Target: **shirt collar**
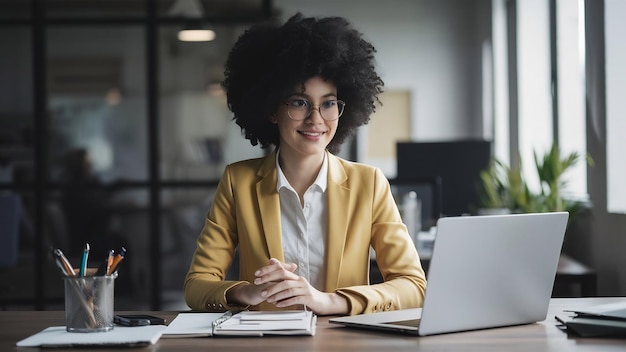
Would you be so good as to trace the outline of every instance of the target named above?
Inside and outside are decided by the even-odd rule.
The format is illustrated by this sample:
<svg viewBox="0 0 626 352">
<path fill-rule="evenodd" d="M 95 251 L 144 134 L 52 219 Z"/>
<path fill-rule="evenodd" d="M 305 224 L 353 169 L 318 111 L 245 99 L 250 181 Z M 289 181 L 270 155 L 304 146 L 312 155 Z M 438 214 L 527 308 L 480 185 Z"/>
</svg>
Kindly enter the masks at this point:
<svg viewBox="0 0 626 352">
<path fill-rule="evenodd" d="M 313 184 L 320 188 L 323 193 L 327 189 L 328 166 L 328 157 L 325 151 L 322 166 L 318 174 L 316 179 Z M 284 174 L 281 168 L 279 163 L 279 159 L 280 149 L 278 149 L 276 155 L 276 167 L 278 175 L 277 186 L 277 191 L 284 187 L 288 188 L 293 190 L 293 188 L 289 183 Z"/>
</svg>

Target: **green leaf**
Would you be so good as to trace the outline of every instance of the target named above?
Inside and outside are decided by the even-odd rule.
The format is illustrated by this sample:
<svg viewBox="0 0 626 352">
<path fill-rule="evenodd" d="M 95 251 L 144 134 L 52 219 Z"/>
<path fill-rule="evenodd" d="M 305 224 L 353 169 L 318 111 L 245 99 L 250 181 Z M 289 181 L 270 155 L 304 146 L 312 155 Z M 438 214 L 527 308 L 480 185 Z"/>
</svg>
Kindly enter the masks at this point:
<svg viewBox="0 0 626 352">
<path fill-rule="evenodd" d="M 531 192 L 524 178 L 521 167 L 517 169 L 513 169 L 497 159 L 493 158 L 488 168 L 481 173 L 482 189 L 480 205 L 484 208 L 508 208 L 513 212 L 536 212 L 569 211 L 571 220 L 576 216 L 581 207 L 580 202 L 569 201 L 564 198 L 562 192 L 567 185 L 566 172 L 583 159 L 584 155 L 574 151 L 562 157 L 557 144 L 555 142 L 547 152 L 540 154 L 536 151 L 533 152 L 535 166 L 540 185 L 538 192 Z M 593 166 L 593 159 L 587 154 L 584 158 L 588 165 Z M 520 155 L 520 165 L 522 164 Z"/>
</svg>

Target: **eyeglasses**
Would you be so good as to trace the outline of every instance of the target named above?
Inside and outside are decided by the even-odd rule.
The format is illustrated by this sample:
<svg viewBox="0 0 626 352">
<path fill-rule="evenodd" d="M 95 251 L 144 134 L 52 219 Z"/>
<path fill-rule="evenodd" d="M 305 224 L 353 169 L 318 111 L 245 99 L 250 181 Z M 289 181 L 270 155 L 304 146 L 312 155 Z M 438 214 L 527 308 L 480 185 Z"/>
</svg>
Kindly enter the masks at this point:
<svg viewBox="0 0 626 352">
<path fill-rule="evenodd" d="M 287 106 L 288 116 L 293 120 L 300 121 L 308 118 L 311 114 L 313 109 L 316 108 L 324 120 L 330 121 L 337 120 L 343 113 L 345 106 L 345 102 L 341 100 L 328 100 L 324 101 L 318 106 L 313 106 L 312 103 L 304 99 L 293 99 L 283 103 Z"/>
</svg>

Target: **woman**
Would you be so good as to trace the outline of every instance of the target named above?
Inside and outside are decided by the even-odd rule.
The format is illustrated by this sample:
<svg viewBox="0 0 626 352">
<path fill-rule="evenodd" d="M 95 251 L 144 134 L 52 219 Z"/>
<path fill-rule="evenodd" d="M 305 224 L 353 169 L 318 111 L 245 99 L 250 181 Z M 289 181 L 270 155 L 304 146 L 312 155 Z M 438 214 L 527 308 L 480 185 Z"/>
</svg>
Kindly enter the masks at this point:
<svg viewBox="0 0 626 352">
<path fill-rule="evenodd" d="M 374 47 L 343 18 L 306 18 L 297 13 L 282 26 L 262 25 L 252 27 L 239 38 L 227 60 L 223 85 L 236 122 L 253 145 L 277 146 L 267 157 L 238 162 L 227 166 L 221 179 L 185 281 L 185 301 L 194 310 L 220 311 L 245 308 L 263 310 L 289 309 L 304 306 L 320 315 L 355 314 L 422 306 L 426 282 L 417 252 L 401 219 L 387 180 L 379 169 L 344 160 L 332 154 L 359 126 L 368 122 L 383 84 L 374 67 Z M 375 250 L 378 264 L 385 282 L 369 286 L 370 246 Z M 239 281 L 226 281 L 225 276 L 238 246 L 239 250 Z"/>
</svg>

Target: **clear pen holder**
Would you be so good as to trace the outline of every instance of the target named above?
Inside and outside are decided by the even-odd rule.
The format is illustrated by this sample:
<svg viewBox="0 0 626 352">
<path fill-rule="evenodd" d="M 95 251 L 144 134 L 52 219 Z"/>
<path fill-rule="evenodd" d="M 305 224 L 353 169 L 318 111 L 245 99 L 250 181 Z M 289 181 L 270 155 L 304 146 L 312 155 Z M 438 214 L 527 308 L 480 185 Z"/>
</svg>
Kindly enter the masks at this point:
<svg viewBox="0 0 626 352">
<path fill-rule="evenodd" d="M 97 332 L 104 332 L 112 330 L 114 325 L 114 282 L 116 275 L 110 276 L 102 276 L 64 277 L 65 294 L 65 312 L 66 330 L 69 332 L 80 332 L 84 333 Z"/>
</svg>

